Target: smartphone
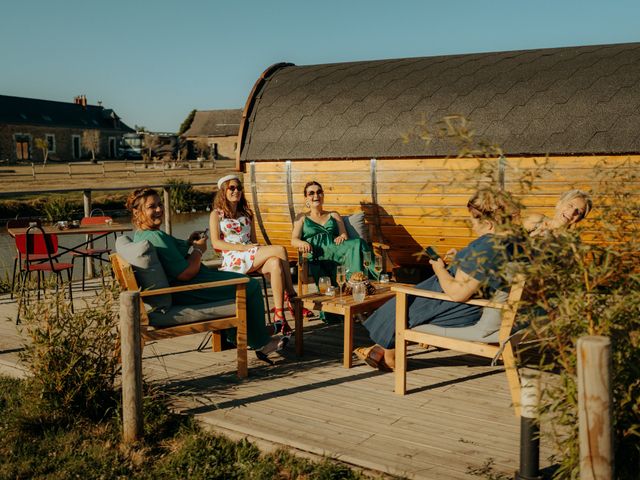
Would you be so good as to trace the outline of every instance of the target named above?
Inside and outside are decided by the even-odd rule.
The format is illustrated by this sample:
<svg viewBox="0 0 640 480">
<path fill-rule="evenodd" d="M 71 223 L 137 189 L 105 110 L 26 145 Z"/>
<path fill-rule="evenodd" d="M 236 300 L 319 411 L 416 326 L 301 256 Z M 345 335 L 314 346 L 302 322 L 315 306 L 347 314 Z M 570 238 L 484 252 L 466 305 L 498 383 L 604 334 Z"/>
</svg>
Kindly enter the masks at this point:
<svg viewBox="0 0 640 480">
<path fill-rule="evenodd" d="M 432 260 L 438 260 L 440 257 L 433 247 L 429 246 L 427 246 L 424 250 L 425 254 Z"/>
<path fill-rule="evenodd" d="M 206 229 L 200 232 L 200 239 L 207 237 L 209 232 L 209 228 L 206 228 Z"/>
</svg>

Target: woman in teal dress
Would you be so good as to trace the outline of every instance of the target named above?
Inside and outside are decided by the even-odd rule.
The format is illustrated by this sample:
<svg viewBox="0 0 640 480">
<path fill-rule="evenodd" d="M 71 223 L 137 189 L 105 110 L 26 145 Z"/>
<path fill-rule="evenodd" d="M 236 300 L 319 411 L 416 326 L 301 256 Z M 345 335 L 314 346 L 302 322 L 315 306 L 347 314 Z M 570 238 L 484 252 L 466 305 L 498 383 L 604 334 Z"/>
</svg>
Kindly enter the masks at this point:
<svg viewBox="0 0 640 480">
<path fill-rule="evenodd" d="M 215 270 L 202 264 L 202 257 L 207 248 L 208 237 L 200 232 L 193 232 L 188 240 L 178 239 L 160 230 L 164 216 L 164 207 L 156 190 L 149 188 L 140 188 L 131 193 L 127 200 L 127 208 L 132 214 L 132 222 L 136 228 L 133 241 L 149 241 L 155 248 L 171 286 L 184 285 L 226 280 L 245 276 L 240 274 Z M 259 282 L 252 278 L 247 285 L 247 344 L 256 351 L 257 357 L 268 362 L 267 355 L 281 346 L 282 337 L 271 337 L 265 324 L 264 305 Z M 220 300 L 235 299 L 235 286 L 229 286 L 180 292 L 172 294 L 172 300 L 175 304 L 190 305 L 214 302 Z"/>
<path fill-rule="evenodd" d="M 305 204 L 310 211 L 298 215 L 294 223 L 292 234 L 292 245 L 309 258 L 309 270 L 316 282 L 320 276 L 329 276 L 335 286 L 336 270 L 337 265 L 342 264 L 346 267 L 348 277 L 356 271 L 364 271 L 362 260 L 364 252 L 371 252 L 367 243 L 359 238 L 349 239 L 342 218 L 338 212 L 324 210 L 324 192 L 321 185 L 314 180 L 306 184 L 304 188 Z M 376 274 L 370 265 L 367 274 L 372 278 L 376 278 Z"/>
</svg>

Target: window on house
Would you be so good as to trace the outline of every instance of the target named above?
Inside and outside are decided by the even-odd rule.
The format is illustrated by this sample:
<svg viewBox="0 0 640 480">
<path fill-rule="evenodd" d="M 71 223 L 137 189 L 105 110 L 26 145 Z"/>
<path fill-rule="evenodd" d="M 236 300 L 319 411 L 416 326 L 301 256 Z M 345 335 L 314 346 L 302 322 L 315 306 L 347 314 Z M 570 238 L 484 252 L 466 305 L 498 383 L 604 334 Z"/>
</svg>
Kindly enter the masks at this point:
<svg viewBox="0 0 640 480">
<path fill-rule="evenodd" d="M 79 159 L 81 156 L 81 137 L 78 135 L 72 135 L 72 157 L 75 159 Z"/>
<path fill-rule="evenodd" d="M 46 134 L 45 136 L 48 146 L 48 152 L 51 153 L 55 153 L 56 149 L 55 135 L 53 134 Z"/>
</svg>

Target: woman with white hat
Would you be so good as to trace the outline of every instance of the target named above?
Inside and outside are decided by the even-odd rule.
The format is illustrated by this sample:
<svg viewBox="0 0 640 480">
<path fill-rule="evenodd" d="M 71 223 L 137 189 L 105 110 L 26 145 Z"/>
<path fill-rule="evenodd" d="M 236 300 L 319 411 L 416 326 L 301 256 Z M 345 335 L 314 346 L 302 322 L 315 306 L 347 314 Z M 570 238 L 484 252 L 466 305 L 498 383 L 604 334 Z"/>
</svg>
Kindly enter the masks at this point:
<svg viewBox="0 0 640 480">
<path fill-rule="evenodd" d="M 244 274 L 256 271 L 269 275 L 274 304 L 274 318 L 277 330 L 287 335 L 291 330 L 284 316 L 284 303 L 293 312 L 289 299 L 296 296 L 291 277 L 287 252 L 283 246 L 273 245 L 258 245 L 256 239 L 253 214 L 243 194 L 243 185 L 238 175 L 231 174 L 218 179 L 218 191 L 215 197 L 210 219 L 211 241 L 213 248 L 221 252 L 223 262 L 220 269 Z"/>
</svg>

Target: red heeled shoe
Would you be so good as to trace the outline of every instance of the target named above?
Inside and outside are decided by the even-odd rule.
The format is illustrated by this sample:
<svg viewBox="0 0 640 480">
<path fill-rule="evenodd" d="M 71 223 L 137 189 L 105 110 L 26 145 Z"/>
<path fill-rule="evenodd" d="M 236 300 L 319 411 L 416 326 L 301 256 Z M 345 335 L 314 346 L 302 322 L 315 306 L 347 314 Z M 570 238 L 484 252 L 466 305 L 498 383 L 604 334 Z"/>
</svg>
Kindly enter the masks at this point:
<svg viewBox="0 0 640 480">
<path fill-rule="evenodd" d="M 291 298 L 287 292 L 285 292 L 284 297 L 285 303 L 286 301 L 287 308 L 292 315 L 295 316 L 293 305 L 291 303 L 290 298 Z M 305 317 L 309 318 L 314 316 L 314 315 L 313 311 L 306 309 L 308 308 L 303 307 L 302 310 L 302 316 Z"/>
<path fill-rule="evenodd" d="M 285 317 L 283 308 L 274 308 L 274 319 L 273 326 L 274 330 L 273 334 L 281 334 L 287 336 L 291 335 L 293 331 L 289 325 Z"/>
</svg>

